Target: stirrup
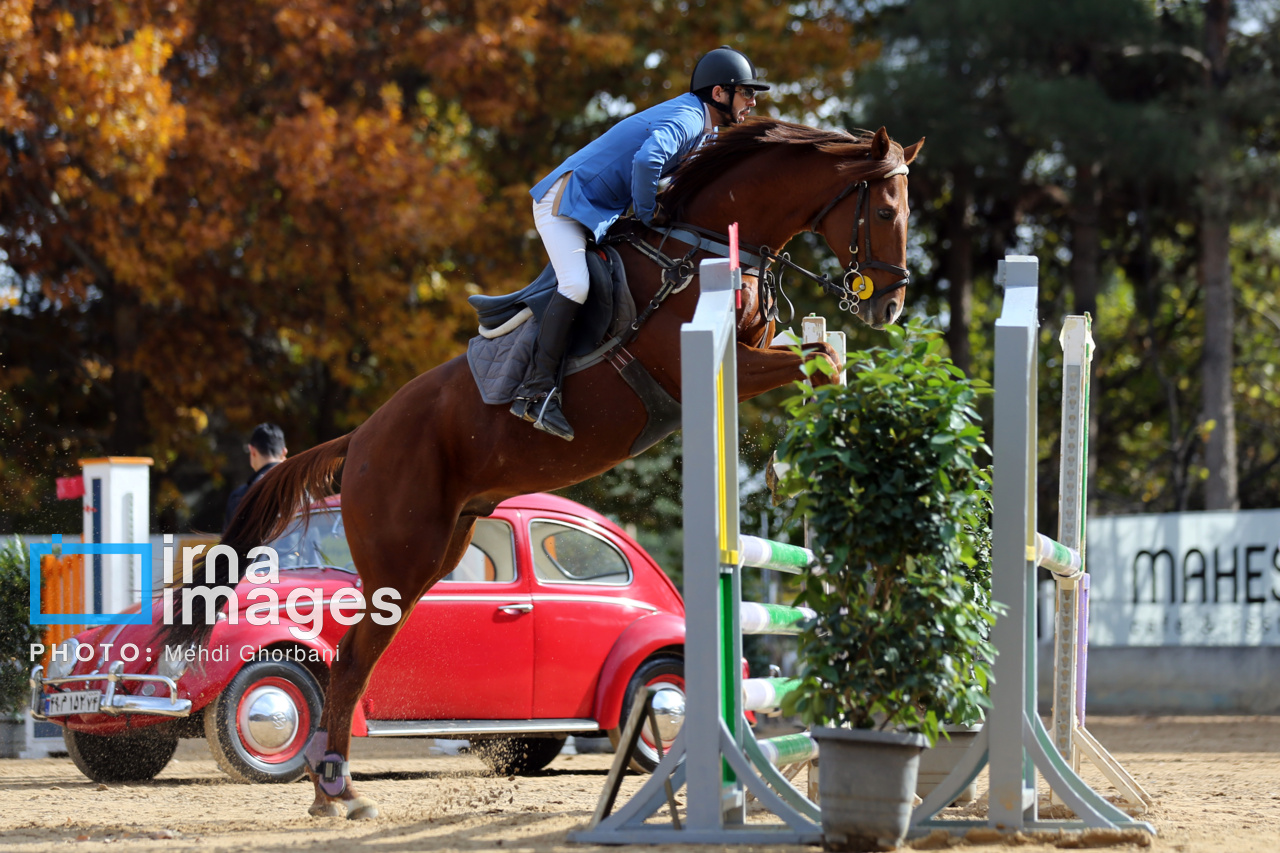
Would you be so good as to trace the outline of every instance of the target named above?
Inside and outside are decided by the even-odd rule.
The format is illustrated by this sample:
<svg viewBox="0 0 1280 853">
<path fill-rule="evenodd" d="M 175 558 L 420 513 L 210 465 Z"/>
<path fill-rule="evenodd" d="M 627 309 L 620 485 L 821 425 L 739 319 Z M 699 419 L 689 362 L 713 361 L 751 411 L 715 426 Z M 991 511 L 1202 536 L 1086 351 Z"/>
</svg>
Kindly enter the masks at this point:
<svg viewBox="0 0 1280 853">
<path fill-rule="evenodd" d="M 536 429 L 570 442 L 575 438 L 572 427 L 568 422 L 559 405 L 560 398 L 559 389 L 555 386 L 542 401 L 537 413 L 537 417 L 533 424 Z M 558 417 L 559 423 L 549 422 L 546 417 L 553 402 L 557 402 L 555 408 L 551 410 L 551 414 Z"/>
</svg>

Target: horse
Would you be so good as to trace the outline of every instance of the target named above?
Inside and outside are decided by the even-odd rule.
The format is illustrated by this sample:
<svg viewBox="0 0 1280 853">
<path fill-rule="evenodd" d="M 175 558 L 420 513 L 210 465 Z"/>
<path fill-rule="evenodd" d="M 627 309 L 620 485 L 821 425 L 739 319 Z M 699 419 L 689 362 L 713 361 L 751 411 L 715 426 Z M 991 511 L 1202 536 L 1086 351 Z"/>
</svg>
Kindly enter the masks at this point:
<svg viewBox="0 0 1280 853">
<path fill-rule="evenodd" d="M 302 452 L 277 465 L 250 489 L 222 538 L 247 566 L 249 550 L 277 537 L 320 496 L 328 494 L 340 467 L 343 519 L 352 555 L 365 589 L 393 588 L 404 602 L 414 602 L 458 564 L 470 543 L 473 525 L 509 496 L 558 489 L 600 474 L 627 459 L 646 422 L 646 408 L 612 365 L 603 362 L 566 378 L 563 406 L 577 433 L 571 444 L 535 429 L 500 406 L 484 404 L 463 355 L 413 378 L 353 432 Z M 694 235 L 724 235 L 731 223 L 739 222 L 741 246 L 758 260 L 760 275 L 745 276 L 737 325 L 738 398 L 745 400 L 803 377 L 806 358 L 836 359 L 826 344 L 811 345 L 802 355 L 787 346 L 774 346 L 767 285 L 773 262 L 796 266 L 768 247 L 781 247 L 804 229 L 820 233 L 846 270 L 842 283 L 805 273 L 837 293 L 867 323 L 878 329 L 897 320 L 905 299 L 908 212 L 906 170 L 925 140 L 904 148 L 880 128 L 875 134 L 819 130 L 772 119 L 756 118 L 721 131 L 679 167 L 659 200 L 677 229 L 649 228 L 627 219 L 614 229 L 636 305 L 652 305 L 625 348 L 675 400 L 680 399 L 680 328 L 695 312 L 697 287 L 671 288 L 671 273 L 653 260 L 677 245 L 687 280 L 699 260 L 724 244 Z M 346 632 L 332 665 L 320 727 L 307 747 L 309 773 L 316 792 L 310 815 L 376 818 L 378 805 L 352 787 L 347 761 L 353 713 L 375 665 L 413 609 L 408 607 L 397 625 L 362 618 Z M 160 632 L 164 643 L 202 642 L 210 631 L 196 598 L 189 613 L 179 613 Z M 239 578 L 224 577 L 212 583 L 192 582 L 189 586 L 234 585 Z M 817 371 L 810 380 L 821 385 L 831 380 Z M 227 576 L 229 560 L 214 569 Z"/>
</svg>

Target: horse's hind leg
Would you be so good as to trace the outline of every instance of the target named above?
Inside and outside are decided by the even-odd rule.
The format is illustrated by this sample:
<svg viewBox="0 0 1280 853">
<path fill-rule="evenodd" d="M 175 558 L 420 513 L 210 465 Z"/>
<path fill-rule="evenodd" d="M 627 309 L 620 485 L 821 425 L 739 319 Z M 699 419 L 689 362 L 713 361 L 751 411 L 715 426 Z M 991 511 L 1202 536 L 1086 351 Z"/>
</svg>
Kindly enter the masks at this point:
<svg viewBox="0 0 1280 853">
<path fill-rule="evenodd" d="M 419 550 L 415 564 L 408 565 L 402 556 L 398 562 L 387 558 L 386 554 L 357 555 L 357 565 L 371 567 L 362 574 L 365 595 L 371 598 L 379 588 L 394 588 L 400 595 L 401 618 L 392 625 L 379 625 L 368 613 L 344 635 L 332 666 L 321 725 L 308 749 L 308 771 L 314 784 L 316 797 L 308 812 L 315 816 L 341 816 L 344 812 L 349 819 L 369 819 L 379 816 L 376 801 L 357 793 L 352 783 L 347 764 L 349 753 L 351 725 L 355 707 L 364 693 L 374 667 L 427 589 L 456 566 L 470 542 L 475 519 L 467 516 L 455 522 L 451 531 L 435 536 L 420 528 L 414 539 L 415 548 L 431 541 L 448 543 L 439 558 L 425 549 Z M 397 554 L 411 553 L 409 549 L 397 548 Z"/>
<path fill-rule="evenodd" d="M 308 812 L 314 816 L 346 816 L 352 819 L 372 818 L 378 815 L 376 802 L 359 794 L 352 783 L 348 765 L 351 721 L 355 706 L 363 694 L 374 665 L 394 637 L 400 624 L 377 625 L 366 611 L 365 618 L 351 627 L 339 645 L 338 652 L 331 667 L 330 678 L 319 728 L 307 748 L 307 769 L 315 789 L 315 798 Z"/>
</svg>

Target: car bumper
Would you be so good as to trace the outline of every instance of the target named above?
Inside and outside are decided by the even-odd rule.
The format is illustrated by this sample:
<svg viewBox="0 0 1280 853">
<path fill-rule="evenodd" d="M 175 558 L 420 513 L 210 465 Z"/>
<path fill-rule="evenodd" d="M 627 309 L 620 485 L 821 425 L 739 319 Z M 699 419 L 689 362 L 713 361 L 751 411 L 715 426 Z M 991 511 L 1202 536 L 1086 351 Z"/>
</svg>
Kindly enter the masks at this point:
<svg viewBox="0 0 1280 853">
<path fill-rule="evenodd" d="M 33 668 L 30 677 L 30 714 L 37 720 L 49 719 L 45 712 L 46 687 L 70 683 L 106 682 L 98 709 L 92 713 L 114 716 L 137 714 L 167 717 L 185 717 L 191 715 L 191 700 L 178 698 L 177 686 L 173 679 L 161 675 L 128 674 L 123 672 L 123 663 L 118 661 L 111 664 L 106 673 L 99 672 L 55 678 L 45 678 L 43 667 L 38 665 Z M 168 697 L 151 696 L 117 693 L 117 683 L 122 682 L 153 682 L 167 689 Z"/>
</svg>

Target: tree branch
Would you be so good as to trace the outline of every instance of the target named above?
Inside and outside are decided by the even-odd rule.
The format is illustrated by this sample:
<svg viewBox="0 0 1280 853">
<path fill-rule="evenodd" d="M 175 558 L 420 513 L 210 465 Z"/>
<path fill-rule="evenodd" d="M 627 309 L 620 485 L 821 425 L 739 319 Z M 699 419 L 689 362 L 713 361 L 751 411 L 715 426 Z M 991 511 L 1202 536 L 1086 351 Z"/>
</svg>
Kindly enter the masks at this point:
<svg viewBox="0 0 1280 853">
<path fill-rule="evenodd" d="M 1172 54 L 1181 56 L 1197 64 L 1207 72 L 1212 70 L 1212 65 L 1209 59 L 1201 52 L 1189 46 L 1169 44 L 1158 44 L 1148 46 L 1132 45 L 1122 48 L 1120 52 L 1125 58 L 1157 54 Z"/>
</svg>

